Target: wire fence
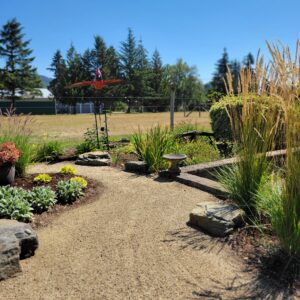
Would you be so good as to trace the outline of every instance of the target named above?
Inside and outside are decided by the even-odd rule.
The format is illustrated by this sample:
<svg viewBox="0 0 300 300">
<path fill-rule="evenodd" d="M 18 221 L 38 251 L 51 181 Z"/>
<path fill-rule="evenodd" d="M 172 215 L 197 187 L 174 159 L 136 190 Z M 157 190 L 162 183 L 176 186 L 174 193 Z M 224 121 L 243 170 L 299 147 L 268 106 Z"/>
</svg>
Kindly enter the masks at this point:
<svg viewBox="0 0 300 300">
<path fill-rule="evenodd" d="M 58 100 L 45 98 L 35 99 L 29 99 L 17 100 L 15 104 L 16 113 L 47 114 L 87 114 L 104 109 L 110 112 L 122 112 L 127 113 L 166 112 L 170 111 L 170 99 L 166 97 L 84 97 L 62 97 Z M 175 105 L 175 111 L 182 112 L 187 116 L 194 112 L 198 112 L 198 113 L 209 110 L 211 106 L 211 102 L 199 102 L 199 99 L 181 98 L 176 98 Z M 11 102 L 8 100 L 0 100 L 0 109 L 3 111 L 11 107 Z"/>
</svg>

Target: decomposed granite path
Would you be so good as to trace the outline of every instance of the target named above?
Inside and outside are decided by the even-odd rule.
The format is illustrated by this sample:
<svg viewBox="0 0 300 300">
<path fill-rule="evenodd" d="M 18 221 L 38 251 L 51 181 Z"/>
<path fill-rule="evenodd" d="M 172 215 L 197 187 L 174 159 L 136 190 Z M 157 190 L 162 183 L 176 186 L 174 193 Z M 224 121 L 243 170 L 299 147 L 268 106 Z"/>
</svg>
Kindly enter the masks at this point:
<svg viewBox="0 0 300 300">
<path fill-rule="evenodd" d="M 0 299 L 128 299 L 268 299 L 281 299 L 282 295 L 274 290 L 271 285 L 260 280 L 258 274 L 247 272 L 245 264 L 233 251 L 223 244 L 186 225 L 189 213 L 197 202 L 208 200 L 210 194 L 173 182 L 163 183 L 144 176 L 137 176 L 107 167 L 96 168 L 76 166 L 79 174 L 89 176 L 102 182 L 106 189 L 96 201 L 62 213 L 49 226 L 37 230 L 40 246 L 35 256 L 22 262 L 23 273 L 16 277 L 0 283 Z M 62 164 L 57 164 L 52 166 L 38 165 L 31 168 L 30 172 L 51 172 L 58 171 Z"/>
</svg>

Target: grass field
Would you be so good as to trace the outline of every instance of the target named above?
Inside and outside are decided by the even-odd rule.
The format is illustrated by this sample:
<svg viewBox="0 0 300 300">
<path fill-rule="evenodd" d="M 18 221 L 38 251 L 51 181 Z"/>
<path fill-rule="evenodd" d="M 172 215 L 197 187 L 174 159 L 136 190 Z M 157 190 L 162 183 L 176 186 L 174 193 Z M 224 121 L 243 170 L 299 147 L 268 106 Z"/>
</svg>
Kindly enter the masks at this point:
<svg viewBox="0 0 300 300">
<path fill-rule="evenodd" d="M 54 139 L 63 141 L 67 143 L 71 143 L 83 139 L 83 134 L 87 128 L 92 128 L 94 125 L 94 114 L 81 114 L 79 115 L 44 115 L 32 116 L 33 122 L 34 122 L 32 126 L 34 139 L 36 142 L 40 142 L 45 139 L 50 140 Z M 156 125 L 168 126 L 170 115 L 167 111 L 166 113 L 147 113 L 139 114 L 135 113 L 131 114 L 119 113 L 114 113 L 108 116 L 109 135 L 113 136 L 124 136 L 129 135 L 135 132 L 139 129 L 144 130 Z M 175 113 L 175 123 L 188 122 L 195 124 L 206 130 L 210 130 L 210 119 L 207 112 L 201 112 L 200 115 L 195 112 L 188 117 L 184 117 L 183 112 Z M 101 126 L 104 126 L 104 117 L 101 115 Z"/>
<path fill-rule="evenodd" d="M 34 121 L 33 135 L 37 137 L 46 137 L 46 138 L 63 140 L 70 139 L 81 139 L 86 129 L 94 127 L 94 115 L 90 114 L 83 114 L 79 115 L 62 115 L 48 116 L 44 115 L 36 116 L 32 116 Z M 153 113 L 133 114 L 115 113 L 108 116 L 109 135 L 116 136 L 129 135 L 135 132 L 140 128 L 142 130 L 148 129 L 158 124 L 164 126 L 168 126 L 170 121 L 169 122 L 170 114 L 168 113 Z M 202 112 L 199 117 L 199 113 L 193 113 L 188 117 L 184 117 L 183 113 L 175 113 L 175 123 L 177 124 L 181 122 L 189 122 L 203 128 L 207 130 L 210 129 L 210 119 L 207 112 Z M 104 118 L 102 115 L 101 120 L 101 126 L 104 126 Z"/>
</svg>

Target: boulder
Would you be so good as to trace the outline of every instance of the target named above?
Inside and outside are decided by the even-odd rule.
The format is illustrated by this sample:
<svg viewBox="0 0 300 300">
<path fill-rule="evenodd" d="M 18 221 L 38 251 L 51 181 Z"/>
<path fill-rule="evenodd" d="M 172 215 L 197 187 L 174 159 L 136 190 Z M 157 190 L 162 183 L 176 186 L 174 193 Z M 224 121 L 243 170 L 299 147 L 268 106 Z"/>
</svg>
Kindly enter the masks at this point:
<svg viewBox="0 0 300 300">
<path fill-rule="evenodd" d="M 92 151 L 94 152 L 90 152 L 79 155 L 79 159 L 86 159 L 88 158 L 93 159 L 109 159 L 111 158 L 108 152 L 96 151 Z"/>
<path fill-rule="evenodd" d="M 199 203 L 193 210 L 190 214 L 189 224 L 196 226 L 202 229 L 206 232 L 213 236 L 217 236 L 222 237 L 227 235 L 231 233 L 234 229 L 243 225 L 243 221 L 245 214 L 243 210 L 239 209 L 236 205 L 217 202 L 206 202 L 204 203 Z"/>
<path fill-rule="evenodd" d="M 148 168 L 146 162 L 142 161 L 128 161 L 124 163 L 125 167 L 125 171 L 129 172 L 140 173 L 146 173 L 148 172 Z"/>
<path fill-rule="evenodd" d="M 20 259 L 27 258 L 34 255 L 35 251 L 38 247 L 38 239 L 36 234 L 33 230 L 31 226 L 29 224 L 23 223 L 13 220 L 1 219 L 0 222 L 0 237 L 5 236 L 12 236 L 17 239 L 20 250 Z"/>
<path fill-rule="evenodd" d="M 93 151 L 95 152 L 90 152 L 79 155 L 77 161 L 76 159 L 75 164 L 79 165 L 92 166 L 110 166 L 111 162 L 111 158 L 109 154 L 110 153 L 99 151 Z"/>
<path fill-rule="evenodd" d="M 8 235 L 1 234 L 0 237 L 0 280 L 3 280 L 13 276 L 22 271 L 21 268 L 19 261 L 20 254 L 20 250 L 19 243 L 17 239 L 14 235 L 6 234 Z"/>
</svg>

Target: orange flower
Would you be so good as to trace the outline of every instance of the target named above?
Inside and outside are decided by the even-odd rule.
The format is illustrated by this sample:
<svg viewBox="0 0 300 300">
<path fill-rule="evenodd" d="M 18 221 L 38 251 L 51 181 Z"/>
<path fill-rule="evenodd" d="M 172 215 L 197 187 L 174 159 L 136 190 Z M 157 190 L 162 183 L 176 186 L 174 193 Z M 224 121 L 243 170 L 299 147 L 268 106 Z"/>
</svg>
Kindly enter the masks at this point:
<svg viewBox="0 0 300 300">
<path fill-rule="evenodd" d="M 21 155 L 21 151 L 19 151 L 16 147 L 14 143 L 8 142 L 0 145 L 0 166 L 6 165 L 9 164 L 15 164 L 18 159 Z"/>
</svg>

